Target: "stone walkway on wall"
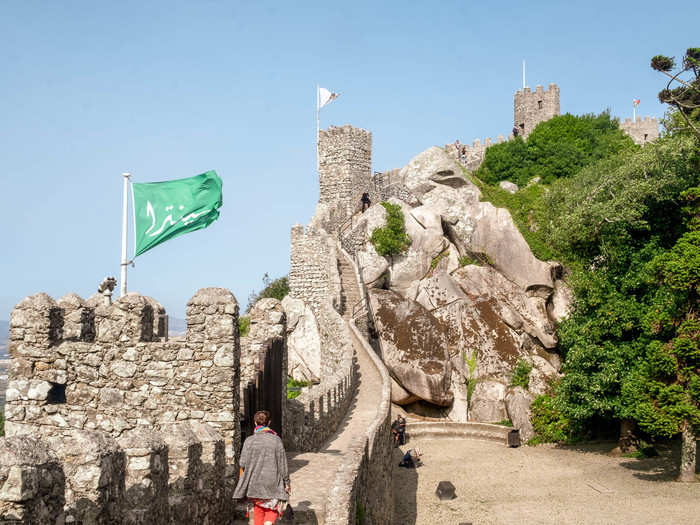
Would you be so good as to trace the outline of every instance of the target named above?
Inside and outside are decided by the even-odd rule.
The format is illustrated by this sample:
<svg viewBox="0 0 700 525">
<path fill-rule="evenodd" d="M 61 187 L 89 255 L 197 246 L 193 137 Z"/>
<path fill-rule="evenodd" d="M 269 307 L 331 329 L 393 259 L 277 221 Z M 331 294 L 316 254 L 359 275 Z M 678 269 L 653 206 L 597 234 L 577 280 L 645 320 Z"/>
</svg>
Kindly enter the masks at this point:
<svg viewBox="0 0 700 525">
<path fill-rule="evenodd" d="M 378 401 L 381 397 L 381 378 L 363 345 L 356 338 L 355 334 L 351 332 L 358 371 L 358 388 L 356 397 L 347 415 L 338 431 L 329 439 L 318 453 L 289 453 L 292 489 L 292 506 L 295 512 L 295 523 L 323 524 L 325 516 L 325 504 L 339 467 L 342 462 L 344 452 L 355 438 L 366 433 L 377 413 Z M 343 301 L 342 316 L 347 322 L 351 318 L 353 306 L 358 302 L 361 296 L 353 268 L 342 254 L 339 263 L 339 270 L 342 286 Z"/>
<path fill-rule="evenodd" d="M 363 347 L 353 334 L 353 340 L 359 371 L 358 392 L 349 412 L 338 431 L 329 439 L 318 453 L 290 453 L 288 457 L 291 474 L 292 494 L 291 502 L 295 513 L 295 523 L 324 524 L 325 504 L 339 467 L 343 458 L 343 453 L 357 436 L 365 433 L 376 416 L 378 401 L 381 397 L 381 377 Z"/>
<path fill-rule="evenodd" d="M 317 452 L 302 453 L 294 452 L 287 453 L 292 487 L 291 503 L 295 518 L 293 523 L 314 525 L 325 523 L 325 507 L 338 470 L 344 459 L 344 453 L 357 436 L 365 434 L 376 417 L 378 405 L 382 392 L 382 382 L 381 377 L 365 348 L 351 331 L 355 360 L 358 371 L 358 386 L 356 396 L 345 418 L 336 432 Z M 348 322 L 351 317 L 353 307 L 361 297 L 353 269 L 350 263 L 342 255 L 339 266 L 343 292 L 342 316 Z M 278 523 L 291 523 L 284 519 Z M 251 512 L 250 523 L 253 524 Z"/>
</svg>

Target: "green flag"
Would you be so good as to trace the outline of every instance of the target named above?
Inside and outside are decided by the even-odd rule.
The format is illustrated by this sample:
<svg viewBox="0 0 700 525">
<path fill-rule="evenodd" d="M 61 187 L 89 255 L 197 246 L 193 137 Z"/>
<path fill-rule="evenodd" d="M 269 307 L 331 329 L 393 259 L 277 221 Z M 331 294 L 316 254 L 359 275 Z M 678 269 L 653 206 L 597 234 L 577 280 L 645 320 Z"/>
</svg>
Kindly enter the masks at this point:
<svg viewBox="0 0 700 525">
<path fill-rule="evenodd" d="M 207 227 L 219 217 L 219 209 L 222 205 L 222 182 L 214 170 L 192 177 L 170 181 L 149 183 L 133 183 L 133 197 L 135 224 L 135 257 L 168 240 L 183 234 Z"/>
</svg>

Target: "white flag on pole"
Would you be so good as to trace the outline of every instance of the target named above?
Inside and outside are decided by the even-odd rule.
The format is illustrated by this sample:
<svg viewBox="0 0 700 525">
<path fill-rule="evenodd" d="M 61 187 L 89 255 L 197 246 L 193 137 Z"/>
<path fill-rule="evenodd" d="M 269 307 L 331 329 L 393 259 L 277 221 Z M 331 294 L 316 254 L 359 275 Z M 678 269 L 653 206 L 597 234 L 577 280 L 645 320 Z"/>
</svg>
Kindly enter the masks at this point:
<svg viewBox="0 0 700 525">
<path fill-rule="evenodd" d="M 325 88 L 319 87 L 319 109 L 323 107 L 341 95 L 338 93 L 334 93 Z"/>
</svg>

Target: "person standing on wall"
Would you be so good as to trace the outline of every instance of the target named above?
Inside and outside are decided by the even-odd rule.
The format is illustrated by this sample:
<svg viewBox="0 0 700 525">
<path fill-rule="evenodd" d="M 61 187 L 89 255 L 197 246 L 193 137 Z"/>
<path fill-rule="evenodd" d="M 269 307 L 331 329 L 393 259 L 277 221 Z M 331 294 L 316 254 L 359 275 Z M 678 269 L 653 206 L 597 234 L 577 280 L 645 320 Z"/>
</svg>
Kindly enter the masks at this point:
<svg viewBox="0 0 700 525">
<path fill-rule="evenodd" d="M 267 411 L 257 411 L 254 416 L 255 429 L 253 435 L 246 439 L 243 445 L 240 458 L 241 475 L 233 495 L 233 499 L 245 499 L 254 506 L 254 525 L 273 525 L 285 510 L 291 490 L 286 454 L 280 437 L 269 427 L 271 414 Z"/>
<path fill-rule="evenodd" d="M 362 195 L 361 199 L 362 209 L 362 213 L 364 213 L 364 211 L 370 207 L 371 203 L 370 197 L 368 192 L 364 192 Z"/>
</svg>

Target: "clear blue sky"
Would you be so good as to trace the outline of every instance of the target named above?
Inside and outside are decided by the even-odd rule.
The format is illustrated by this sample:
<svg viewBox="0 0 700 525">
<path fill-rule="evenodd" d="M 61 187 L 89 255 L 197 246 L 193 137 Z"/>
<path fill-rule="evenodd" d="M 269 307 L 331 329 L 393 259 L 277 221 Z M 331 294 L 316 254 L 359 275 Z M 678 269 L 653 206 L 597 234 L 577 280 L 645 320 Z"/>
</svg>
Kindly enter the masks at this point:
<svg viewBox="0 0 700 525">
<path fill-rule="evenodd" d="M 237 2 L 233 1 L 161 2 L 56 2 L 24 0 L 0 3 L 0 47 L 3 51 L 0 108 L 1 207 L 0 319 L 7 319 L 14 304 L 27 295 L 43 290 L 57 298 L 72 290 L 87 298 L 106 275 L 119 275 L 122 171 L 142 182 L 180 178 L 216 169 L 224 182 L 224 203 L 220 219 L 207 229 L 175 239 L 138 258 L 129 275 L 129 288 L 158 298 L 171 314 L 182 318 L 187 300 L 201 286 L 229 287 L 244 306 L 251 289 L 260 289 L 264 271 L 276 278 L 289 272 L 289 231 L 294 222 L 308 223 L 319 195 L 315 170 L 315 83 L 343 94 L 322 113 L 322 127 L 350 123 L 373 132 L 373 170 L 397 168 L 431 145 L 508 134 L 513 118 L 512 95 L 521 84 L 521 61 L 526 58 L 528 85 L 559 83 L 562 111 L 577 114 L 611 109 L 614 115 L 630 116 L 633 96 L 641 98 L 640 114 L 663 115 L 655 96 L 665 80 L 648 67 L 650 57 L 658 53 L 680 56 L 687 47 L 698 44 L 697 18 L 689 0 L 666 5 L 655 2 L 373 2 Z"/>
</svg>

